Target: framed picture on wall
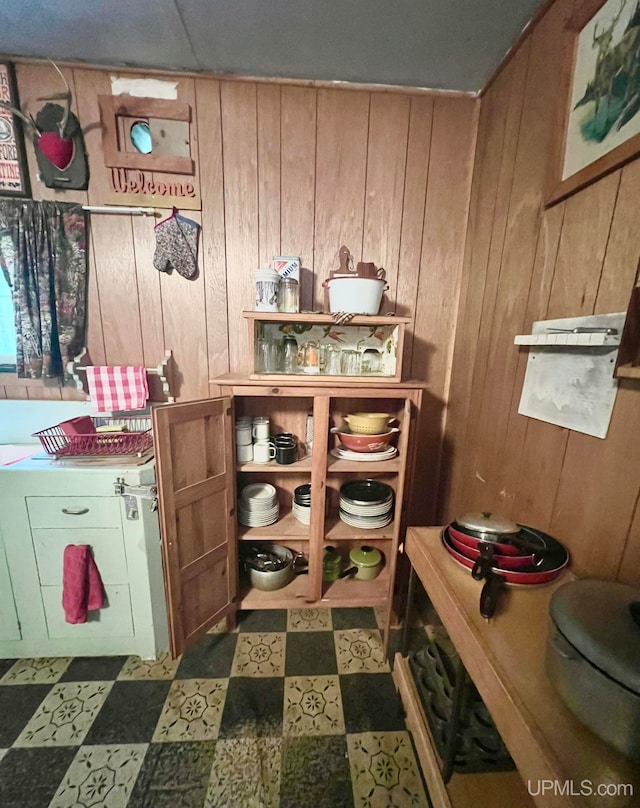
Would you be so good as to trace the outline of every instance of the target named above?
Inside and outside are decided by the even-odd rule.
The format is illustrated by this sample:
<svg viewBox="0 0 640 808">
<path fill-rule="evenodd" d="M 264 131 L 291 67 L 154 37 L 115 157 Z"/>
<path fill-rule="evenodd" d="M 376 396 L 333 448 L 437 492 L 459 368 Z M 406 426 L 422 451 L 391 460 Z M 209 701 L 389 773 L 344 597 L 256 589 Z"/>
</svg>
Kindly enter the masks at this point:
<svg viewBox="0 0 640 808">
<path fill-rule="evenodd" d="M 640 154 L 640 3 L 636 0 L 584 0 L 569 23 L 569 27 L 558 138 L 551 174 L 548 205 L 558 201 Z"/>
<path fill-rule="evenodd" d="M 25 157 L 24 137 L 20 119 L 10 111 L 7 107 L 19 108 L 19 103 L 14 71 L 12 63 L 0 61 L 0 101 L 4 103 L 0 107 L 0 197 L 30 197 L 31 193 L 27 165 Z"/>
</svg>

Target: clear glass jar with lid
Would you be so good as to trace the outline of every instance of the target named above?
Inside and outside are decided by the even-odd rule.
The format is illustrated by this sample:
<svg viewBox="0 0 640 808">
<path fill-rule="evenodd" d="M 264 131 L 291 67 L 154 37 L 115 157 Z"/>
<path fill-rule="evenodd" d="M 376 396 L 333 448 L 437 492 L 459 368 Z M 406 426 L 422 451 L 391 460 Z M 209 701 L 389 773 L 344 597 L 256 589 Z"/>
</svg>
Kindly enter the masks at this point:
<svg viewBox="0 0 640 808">
<path fill-rule="evenodd" d="M 278 288 L 278 311 L 282 313 L 292 312 L 296 314 L 299 310 L 299 283 L 295 278 L 287 277 L 280 281 Z"/>
<path fill-rule="evenodd" d="M 296 339 L 291 335 L 286 335 L 283 340 L 283 372 L 289 374 L 293 374 L 298 372 L 298 347 Z"/>
</svg>

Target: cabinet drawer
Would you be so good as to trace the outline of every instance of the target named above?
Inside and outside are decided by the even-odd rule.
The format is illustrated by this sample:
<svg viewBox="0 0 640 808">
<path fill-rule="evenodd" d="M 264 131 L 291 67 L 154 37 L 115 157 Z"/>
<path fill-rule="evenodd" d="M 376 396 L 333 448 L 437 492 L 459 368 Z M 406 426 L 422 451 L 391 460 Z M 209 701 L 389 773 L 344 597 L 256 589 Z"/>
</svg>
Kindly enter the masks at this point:
<svg viewBox="0 0 640 808">
<path fill-rule="evenodd" d="M 121 527 L 120 499 L 116 497 L 75 497 L 71 496 L 57 497 L 44 497 L 27 497 L 26 500 L 30 523 L 32 528 L 63 528 L 70 529 L 90 527 L 101 528 L 114 527 Z"/>
<path fill-rule="evenodd" d="M 128 573 L 122 531 L 114 528 L 98 529 L 87 528 L 71 532 L 60 529 L 33 529 L 32 533 L 40 583 L 44 586 L 58 586 L 62 584 L 64 548 L 69 544 L 88 544 L 92 549 L 95 561 L 104 584 L 128 584 Z"/>
<path fill-rule="evenodd" d="M 83 624 L 66 624 L 62 600 L 62 586 L 48 586 L 40 588 L 44 606 L 49 638 L 87 638 L 130 637 L 134 636 L 129 586 L 104 586 L 108 605 L 104 608 L 88 612 L 87 622 Z"/>
</svg>

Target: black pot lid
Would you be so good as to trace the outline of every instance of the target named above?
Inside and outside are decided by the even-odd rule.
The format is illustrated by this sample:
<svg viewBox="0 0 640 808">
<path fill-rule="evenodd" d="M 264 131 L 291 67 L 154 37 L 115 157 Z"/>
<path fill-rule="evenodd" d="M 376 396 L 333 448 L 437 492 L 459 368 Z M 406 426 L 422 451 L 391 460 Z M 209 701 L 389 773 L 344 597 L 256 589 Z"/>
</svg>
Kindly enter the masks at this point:
<svg viewBox="0 0 640 808">
<path fill-rule="evenodd" d="M 340 491 L 341 496 L 356 504 L 380 504 L 386 502 L 393 494 L 393 489 L 389 486 L 376 480 L 367 479 L 365 480 L 354 480 L 346 483 L 341 486 Z"/>
<path fill-rule="evenodd" d="M 592 664 L 622 685 L 640 695 L 640 627 L 633 618 L 630 609 L 631 604 L 640 601 L 640 589 L 620 583 L 596 580 L 578 580 L 569 583 L 556 590 L 551 599 L 549 609 L 552 620 L 560 631 L 576 650 Z"/>
<path fill-rule="evenodd" d="M 496 534 L 514 534 L 519 532 L 520 526 L 511 520 L 498 514 L 488 511 L 481 512 L 472 512 L 466 513 L 456 519 L 456 523 L 461 527 L 480 532 Z"/>
</svg>

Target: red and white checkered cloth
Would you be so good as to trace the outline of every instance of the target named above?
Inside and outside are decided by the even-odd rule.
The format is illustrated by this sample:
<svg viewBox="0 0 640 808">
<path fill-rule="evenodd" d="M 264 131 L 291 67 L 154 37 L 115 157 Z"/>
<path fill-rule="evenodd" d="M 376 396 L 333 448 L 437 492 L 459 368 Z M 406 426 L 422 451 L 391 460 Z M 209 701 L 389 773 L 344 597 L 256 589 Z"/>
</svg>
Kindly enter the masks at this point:
<svg viewBox="0 0 640 808">
<path fill-rule="evenodd" d="M 86 366 L 89 395 L 94 407 L 95 413 L 145 409 L 148 397 L 147 373 L 145 368 L 126 366 Z"/>
</svg>

